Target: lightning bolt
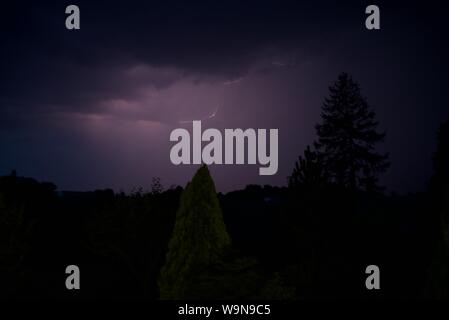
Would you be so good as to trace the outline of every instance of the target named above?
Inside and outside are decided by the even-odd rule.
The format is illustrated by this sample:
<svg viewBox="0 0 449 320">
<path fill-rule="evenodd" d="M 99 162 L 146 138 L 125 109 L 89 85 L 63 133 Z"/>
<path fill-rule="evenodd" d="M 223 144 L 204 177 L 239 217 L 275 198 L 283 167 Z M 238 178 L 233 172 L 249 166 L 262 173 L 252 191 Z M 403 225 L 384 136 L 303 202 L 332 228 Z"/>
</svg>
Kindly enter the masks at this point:
<svg viewBox="0 0 449 320">
<path fill-rule="evenodd" d="M 217 114 L 220 107 L 220 105 L 218 105 L 215 110 L 214 112 L 213 112 L 209 115 L 201 119 L 198 120 L 202 121 L 208 120 L 214 118 Z M 195 120 L 182 120 L 184 121 L 179 121 L 180 124 L 191 123 Z"/>
</svg>

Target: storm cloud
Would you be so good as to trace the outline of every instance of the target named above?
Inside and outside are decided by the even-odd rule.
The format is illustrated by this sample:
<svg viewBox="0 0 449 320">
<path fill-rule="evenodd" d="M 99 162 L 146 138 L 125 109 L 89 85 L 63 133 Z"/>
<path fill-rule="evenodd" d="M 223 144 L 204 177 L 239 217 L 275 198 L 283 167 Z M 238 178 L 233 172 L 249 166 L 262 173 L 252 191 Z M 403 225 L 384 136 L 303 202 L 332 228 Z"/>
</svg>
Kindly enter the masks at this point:
<svg viewBox="0 0 449 320">
<path fill-rule="evenodd" d="M 3 4 L 0 26 L 1 43 L 0 62 L 0 144 L 1 148 L 0 169 L 3 174 L 14 168 L 20 173 L 55 182 L 61 189 L 87 189 L 108 187 L 128 189 L 136 185 L 147 186 L 152 176 L 160 175 L 164 184 L 184 184 L 196 168 L 173 166 L 169 160 L 169 132 L 187 120 L 202 119 L 216 110 L 218 115 L 204 125 L 219 128 L 279 128 L 280 167 L 277 176 L 261 178 L 254 167 L 212 167 L 219 190 L 230 190 L 251 183 L 284 184 L 296 158 L 314 138 L 314 124 L 319 121 L 320 107 L 328 87 L 342 70 L 352 73 L 378 114 L 382 129 L 387 132 L 386 150 L 390 152 L 393 165 L 384 181 L 391 190 L 407 191 L 423 189 L 431 170 L 431 156 L 435 143 L 435 133 L 440 121 L 449 116 L 446 87 L 448 83 L 447 38 L 443 24 L 446 12 L 440 2 L 430 3 L 424 8 L 405 3 L 381 4 L 382 30 L 368 32 L 364 26 L 366 3 L 353 1 L 339 4 L 318 1 L 310 2 L 196 2 L 178 1 L 156 4 L 149 1 L 75 1 L 81 11 L 81 29 L 76 31 L 65 29 L 65 7 L 73 3 L 42 1 Z"/>
</svg>

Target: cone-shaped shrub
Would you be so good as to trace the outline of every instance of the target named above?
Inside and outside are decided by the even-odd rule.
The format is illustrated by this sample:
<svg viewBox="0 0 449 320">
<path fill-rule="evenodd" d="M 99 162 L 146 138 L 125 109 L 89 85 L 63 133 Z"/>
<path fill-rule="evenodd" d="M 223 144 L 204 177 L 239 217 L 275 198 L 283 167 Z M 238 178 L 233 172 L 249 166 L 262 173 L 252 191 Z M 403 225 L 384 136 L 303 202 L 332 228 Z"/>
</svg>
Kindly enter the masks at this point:
<svg viewBox="0 0 449 320">
<path fill-rule="evenodd" d="M 159 279 L 160 299 L 189 299 L 189 288 L 195 285 L 193 280 L 197 272 L 218 261 L 224 249 L 230 245 L 231 241 L 226 229 L 216 192 L 214 183 L 206 166 L 202 166 L 197 172 L 182 194 L 173 232 L 169 245 L 165 264 L 162 268 Z"/>
</svg>

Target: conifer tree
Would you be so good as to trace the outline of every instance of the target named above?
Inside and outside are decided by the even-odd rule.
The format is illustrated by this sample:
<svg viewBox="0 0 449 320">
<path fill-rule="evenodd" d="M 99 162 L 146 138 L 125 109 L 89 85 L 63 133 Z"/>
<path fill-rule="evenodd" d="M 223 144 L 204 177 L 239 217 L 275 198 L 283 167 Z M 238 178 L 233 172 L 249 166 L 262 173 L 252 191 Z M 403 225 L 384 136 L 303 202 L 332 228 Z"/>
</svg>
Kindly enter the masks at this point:
<svg viewBox="0 0 449 320">
<path fill-rule="evenodd" d="M 438 133 L 438 140 L 437 149 L 433 157 L 434 167 L 434 174 L 432 177 L 430 185 L 430 193 L 432 197 L 432 206 L 429 213 L 434 212 L 437 214 L 437 218 L 440 223 L 441 230 L 434 230 L 442 233 L 438 240 L 436 252 L 434 259 L 433 264 L 429 270 L 429 288 L 431 296 L 441 299 L 447 299 L 449 296 L 449 209 L 449 170 L 448 166 L 449 160 L 449 121 L 447 121 L 440 126 Z"/>
<path fill-rule="evenodd" d="M 326 174 L 324 168 L 319 161 L 318 155 L 314 150 L 313 152 L 308 144 L 304 152 L 304 157 L 300 156 L 297 162 L 295 162 L 295 166 L 292 175 L 288 179 L 288 183 L 290 188 L 305 187 L 318 187 L 325 183 L 326 179 Z"/>
<path fill-rule="evenodd" d="M 386 170 L 389 165 L 387 159 L 389 154 L 380 154 L 375 151 L 376 144 L 384 140 L 385 134 L 377 131 L 378 123 L 375 119 L 375 112 L 371 110 L 366 99 L 361 94 L 359 85 L 346 73 L 341 73 L 334 85 L 329 88 L 331 94 L 325 100 L 321 111 L 322 123 L 316 126 L 318 141 L 314 144 L 321 162 L 329 174 L 329 182 L 349 188 L 359 188 L 367 190 L 378 190 L 378 174 Z"/>
<path fill-rule="evenodd" d="M 433 157 L 434 167 L 434 174 L 431 180 L 430 186 L 433 197 L 435 209 L 442 213 L 443 231 L 447 246 L 449 249 L 449 170 L 448 166 L 449 162 L 449 121 L 445 121 L 440 127 L 438 133 L 438 142 L 437 149 Z"/>
<path fill-rule="evenodd" d="M 197 272 L 218 261 L 225 248 L 230 246 L 231 240 L 226 230 L 214 184 L 207 166 L 203 165 L 197 172 L 190 183 L 186 187 L 182 194 L 179 208 L 172 236 L 170 240 L 165 264 L 162 268 L 159 279 L 160 297 L 164 299 L 181 299 L 189 298 L 189 290 L 195 285 L 193 279 L 197 276 Z"/>
</svg>

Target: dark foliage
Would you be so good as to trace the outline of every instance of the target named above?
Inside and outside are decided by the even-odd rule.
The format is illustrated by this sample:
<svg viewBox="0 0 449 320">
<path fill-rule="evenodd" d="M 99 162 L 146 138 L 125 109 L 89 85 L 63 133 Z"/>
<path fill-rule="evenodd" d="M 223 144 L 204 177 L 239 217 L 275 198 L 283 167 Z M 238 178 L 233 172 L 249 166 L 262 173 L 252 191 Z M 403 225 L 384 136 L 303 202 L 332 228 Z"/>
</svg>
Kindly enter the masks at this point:
<svg viewBox="0 0 449 320">
<path fill-rule="evenodd" d="M 289 177 L 288 184 L 290 188 L 297 188 L 301 187 L 306 189 L 315 188 L 319 188 L 327 183 L 327 176 L 324 164 L 320 162 L 320 158 L 318 153 L 312 150 L 308 145 L 304 152 L 304 157 L 300 156 L 298 160 L 295 165 L 292 175 Z"/>
<path fill-rule="evenodd" d="M 186 299 L 192 296 L 192 288 L 198 283 L 195 279 L 200 269 L 206 269 L 211 265 L 218 263 L 225 249 L 230 246 L 231 242 L 224 223 L 213 181 L 206 166 L 202 166 L 188 184 L 182 195 L 179 209 L 177 213 L 175 225 L 170 242 L 165 264 L 162 269 L 159 282 L 161 299 Z"/>
<path fill-rule="evenodd" d="M 378 123 L 375 119 L 375 113 L 370 109 L 366 99 L 361 94 L 359 85 L 346 73 L 341 73 L 333 86 L 329 87 L 330 94 L 324 101 L 321 114 L 322 122 L 316 126 L 318 140 L 315 144 L 318 156 L 331 182 L 343 187 L 364 189 L 368 191 L 374 191 L 379 188 L 377 174 L 386 170 L 389 166 L 387 154 L 379 154 L 374 150 L 377 143 L 383 141 L 385 134 L 377 131 Z"/>
<path fill-rule="evenodd" d="M 432 211 L 435 221 L 435 227 L 434 234 L 436 245 L 434 251 L 434 259 L 432 267 L 429 271 L 429 288 L 428 295 L 440 298 L 449 298 L 449 120 L 441 125 L 438 134 L 438 146 L 433 158 L 434 162 L 434 174 L 431 180 L 430 188 L 432 199 Z"/>
</svg>

